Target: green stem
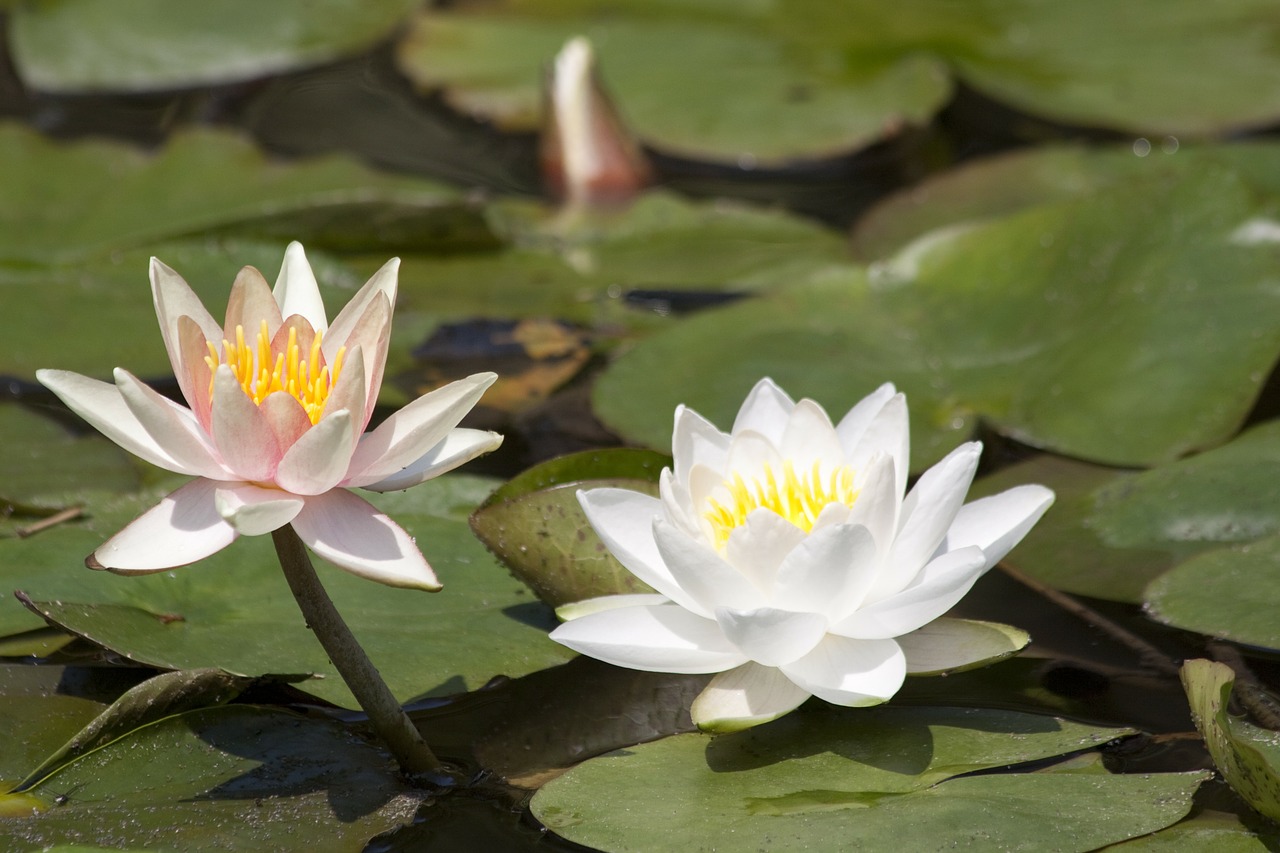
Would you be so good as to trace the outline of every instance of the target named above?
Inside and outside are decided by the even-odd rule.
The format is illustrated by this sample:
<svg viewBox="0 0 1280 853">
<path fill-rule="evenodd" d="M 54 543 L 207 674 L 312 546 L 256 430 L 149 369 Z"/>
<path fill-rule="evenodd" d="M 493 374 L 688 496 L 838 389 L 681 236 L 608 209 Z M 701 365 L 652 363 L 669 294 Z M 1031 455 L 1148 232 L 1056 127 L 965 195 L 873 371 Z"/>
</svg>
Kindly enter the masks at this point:
<svg viewBox="0 0 1280 853">
<path fill-rule="evenodd" d="M 408 717 L 334 606 L 316 574 L 306 549 L 291 526 L 287 525 L 273 532 L 273 541 L 286 579 L 308 625 L 315 634 L 332 662 L 367 715 L 374 730 L 390 750 L 403 770 L 411 775 L 441 770 L 441 764 Z"/>
</svg>

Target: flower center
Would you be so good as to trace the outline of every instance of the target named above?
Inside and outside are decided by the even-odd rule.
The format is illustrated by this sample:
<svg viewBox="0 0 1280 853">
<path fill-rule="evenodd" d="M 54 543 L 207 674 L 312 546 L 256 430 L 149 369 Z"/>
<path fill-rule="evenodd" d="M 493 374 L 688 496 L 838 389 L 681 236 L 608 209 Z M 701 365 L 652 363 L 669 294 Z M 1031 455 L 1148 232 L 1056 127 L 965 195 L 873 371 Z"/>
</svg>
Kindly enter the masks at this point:
<svg viewBox="0 0 1280 853">
<path fill-rule="evenodd" d="M 735 474 L 733 480 L 724 482 L 719 497 L 708 497 L 708 508 L 704 516 L 711 526 L 715 547 L 723 550 L 732 531 L 743 524 L 750 513 L 757 509 L 769 509 L 806 532 L 811 531 L 819 515 L 826 506 L 837 502 L 852 508 L 859 492 L 853 485 L 855 471 L 849 465 L 840 466 L 824 478 L 816 461 L 811 471 L 803 475 L 797 474 L 791 461 L 785 461 L 779 473 L 771 467 L 765 469 L 763 475 L 746 482 L 740 474 Z"/>
<path fill-rule="evenodd" d="M 223 362 L 231 367 L 244 392 L 258 405 L 270 394 L 281 392 L 287 393 L 299 402 L 313 425 L 321 419 L 328 397 L 337 381 L 342 369 L 345 347 L 337 352 L 332 369 L 325 364 L 321 350 L 322 332 L 316 332 L 306 358 L 303 358 L 296 327 L 290 328 L 287 342 L 282 351 L 273 352 L 267 322 L 263 320 L 252 348 L 248 345 L 242 325 L 235 328 L 235 344 L 223 339 L 221 355 L 212 341 L 207 342 L 209 353 L 204 359 L 213 372 Z M 211 376 L 209 393 L 212 399 L 213 381 Z"/>
</svg>

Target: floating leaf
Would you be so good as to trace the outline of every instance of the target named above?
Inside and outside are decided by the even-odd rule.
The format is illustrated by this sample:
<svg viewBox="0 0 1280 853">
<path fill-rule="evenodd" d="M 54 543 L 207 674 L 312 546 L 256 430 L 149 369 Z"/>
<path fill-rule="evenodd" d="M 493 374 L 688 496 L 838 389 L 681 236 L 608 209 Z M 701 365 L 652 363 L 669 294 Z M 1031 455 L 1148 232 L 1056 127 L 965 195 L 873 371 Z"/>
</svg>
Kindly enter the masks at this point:
<svg viewBox="0 0 1280 853">
<path fill-rule="evenodd" d="M 1055 756 L 1103 743 L 1126 732 L 1004 711 L 893 707 L 796 714 L 746 733 L 716 737 L 681 735 L 587 761 L 542 788 L 531 803 L 535 816 L 560 836 L 601 850 L 698 849 L 755 850 L 765 838 L 771 850 L 829 848 L 832 838 L 857 838 L 859 844 L 876 850 L 901 846 L 907 826 L 913 848 L 973 845 L 983 849 L 1029 847 L 1088 850 L 1164 827 L 1184 816 L 1205 773 L 1117 776 L 1088 772 L 981 775 L 957 779 L 958 774 Z"/>
<path fill-rule="evenodd" d="M 415 0 L 284 0 L 265 4 L 246 0 L 207 0 L 174 17 L 156 0 L 62 0 L 56 3 L 14 4 L 9 13 L 9 37 L 14 64 L 28 87 L 59 92 L 117 91 L 150 91 L 255 79 L 286 70 L 318 64 L 367 49 L 388 35 L 416 4 Z"/>
</svg>

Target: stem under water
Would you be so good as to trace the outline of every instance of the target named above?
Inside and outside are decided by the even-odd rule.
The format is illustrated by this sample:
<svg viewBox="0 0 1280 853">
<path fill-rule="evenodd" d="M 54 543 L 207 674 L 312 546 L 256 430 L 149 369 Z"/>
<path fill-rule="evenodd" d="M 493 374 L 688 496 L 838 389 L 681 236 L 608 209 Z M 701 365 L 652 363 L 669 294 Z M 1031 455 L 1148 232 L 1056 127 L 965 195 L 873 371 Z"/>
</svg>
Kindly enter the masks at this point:
<svg viewBox="0 0 1280 853">
<path fill-rule="evenodd" d="M 336 609 L 316 574 L 305 546 L 289 524 L 272 532 L 273 540 L 285 577 L 308 625 L 368 717 L 374 730 L 393 754 L 403 771 L 410 774 L 443 773 L 442 765 L 408 717 Z"/>
</svg>

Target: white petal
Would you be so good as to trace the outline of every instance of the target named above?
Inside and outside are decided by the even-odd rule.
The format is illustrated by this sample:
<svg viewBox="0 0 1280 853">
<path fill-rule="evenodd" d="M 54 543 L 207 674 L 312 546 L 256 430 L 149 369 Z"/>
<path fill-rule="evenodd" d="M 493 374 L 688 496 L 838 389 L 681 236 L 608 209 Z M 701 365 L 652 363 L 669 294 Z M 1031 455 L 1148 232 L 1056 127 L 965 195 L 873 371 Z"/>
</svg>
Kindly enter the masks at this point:
<svg viewBox="0 0 1280 853">
<path fill-rule="evenodd" d="M 185 464 L 177 460 L 164 448 L 160 446 L 130 410 L 118 388 L 114 385 L 63 370 L 42 369 L 37 371 L 37 379 L 64 402 L 68 408 L 123 449 L 163 469 L 183 474 L 196 473 Z"/>
<path fill-rule="evenodd" d="M 848 455 L 852 456 L 865 433 L 887 403 L 897 392 L 893 383 L 885 383 L 854 405 L 841 420 L 836 428 Z"/>
<path fill-rule="evenodd" d="M 693 410 L 681 405 L 676 408 L 672 447 L 675 475 L 682 484 L 688 485 L 689 472 L 694 465 L 700 464 L 719 472 L 725 470 L 730 437 L 721 432 L 712 424 Z"/>
<path fill-rule="evenodd" d="M 270 422 L 266 416 L 243 390 L 231 367 L 224 364 L 219 366 L 214 376 L 214 390 L 211 417 L 212 438 L 225 464 L 240 479 L 246 481 L 270 481 L 282 454 Z"/>
<path fill-rule="evenodd" d="M 899 521 L 900 529 L 878 579 L 868 596 L 868 601 L 877 601 L 906 588 L 915 578 L 921 567 L 934 556 L 961 506 L 977 467 L 981 451 L 981 443 L 971 442 L 957 448 L 921 476 L 903 504 Z"/>
<path fill-rule="evenodd" d="M 660 474 L 659 485 L 659 497 L 666 511 L 667 518 L 691 537 L 699 537 L 703 535 L 702 523 L 700 518 L 694 511 L 688 490 L 680 485 L 670 468 L 664 468 Z"/>
<path fill-rule="evenodd" d="M 692 674 L 718 672 L 746 663 L 746 657 L 725 638 L 714 620 L 702 618 L 675 604 L 622 608 L 586 616 L 561 625 L 551 632 L 550 638 L 578 652 L 615 665 L 638 670 Z"/>
<path fill-rule="evenodd" d="M 903 394 L 892 394 L 892 385 L 885 385 L 853 408 L 836 428 L 849 463 L 857 469 L 864 467 L 869 459 L 878 453 L 886 453 L 893 461 L 897 478 L 895 494 L 900 498 L 904 494 L 910 465 L 910 436 L 907 405 Z"/>
<path fill-rule="evenodd" d="M 761 433 L 753 431 L 734 432 L 731 439 L 724 480 L 732 480 L 733 474 L 739 474 L 749 483 L 761 476 L 766 469 L 779 470 L 783 461 L 774 443 Z"/>
<path fill-rule="evenodd" d="M 190 410 L 175 403 L 147 386 L 127 371 L 117 367 L 114 373 L 117 389 L 132 414 L 157 444 L 189 473 L 213 479 L 227 479 L 231 473 L 220 462 L 217 452 Z"/>
<path fill-rule="evenodd" d="M 214 494 L 220 484 L 204 479 L 197 479 L 173 492 L 98 548 L 90 559 L 90 567 L 107 569 L 120 574 L 138 574 L 162 571 L 194 562 L 223 549 L 237 538 L 238 534 L 216 511 Z"/>
<path fill-rule="evenodd" d="M 353 451 L 354 437 L 351 425 L 352 415 L 347 409 L 325 414 L 318 423 L 300 437 L 285 453 L 276 470 L 274 480 L 281 488 L 299 495 L 318 495 L 336 487 L 344 478 Z"/>
<path fill-rule="evenodd" d="M 819 463 L 823 472 L 827 473 L 844 463 L 844 451 L 825 410 L 813 400 L 804 399 L 797 404 L 788 419 L 779 443 L 780 455 L 793 464 L 798 474 L 807 474 L 815 462 Z"/>
<path fill-rule="evenodd" d="M 307 320 L 315 331 L 323 333 L 329 328 L 318 285 L 301 244 L 295 241 L 289 244 L 273 291 L 273 295 L 285 320 L 296 314 Z"/>
<path fill-rule="evenodd" d="M 153 256 L 150 262 L 149 273 L 154 305 L 163 338 L 174 372 L 185 398 L 190 402 L 198 395 L 207 393 L 207 389 L 194 387 L 191 380 L 189 366 L 185 365 L 178 328 L 179 318 L 185 316 L 189 318 L 198 326 L 206 340 L 218 342 L 222 339 L 222 329 L 203 305 L 199 298 L 179 274 Z"/>
<path fill-rule="evenodd" d="M 757 432 L 769 439 L 775 446 L 780 443 L 787 420 L 795 405 L 792 399 L 769 378 L 764 378 L 753 387 L 739 410 L 732 428 L 732 435 L 748 430 Z"/>
<path fill-rule="evenodd" d="M 829 635 L 810 654 L 795 662 L 781 667 L 782 671 L 799 686 L 826 701 L 843 706 L 858 707 L 880 704 L 892 697 L 901 688 L 906 672 L 905 658 L 899 646 L 892 639 L 872 640 L 856 640 Z"/>
<path fill-rule="evenodd" d="M 726 638 L 752 660 L 766 666 L 777 666 L 794 661 L 812 651 L 826 634 L 827 620 L 820 614 L 789 611 L 766 607 L 753 610 L 740 610 L 723 607 L 716 610 L 715 616 Z"/>
<path fill-rule="evenodd" d="M 564 623 L 595 613 L 635 606 L 652 606 L 670 603 L 666 597 L 656 593 L 638 593 L 601 596 L 561 605 L 555 609 L 556 617 Z"/>
<path fill-rule="evenodd" d="M 854 638 L 873 639 L 896 637 L 915 630 L 939 617 L 960 600 L 986 568 L 985 555 L 975 545 L 944 554 L 931 561 L 920 574 L 920 580 L 914 585 L 885 599 L 864 606 L 847 618 L 836 623 L 830 629 L 832 633 Z"/>
<path fill-rule="evenodd" d="M 265 488 L 248 483 L 221 483 L 215 493 L 215 506 L 220 516 L 224 519 L 242 535 L 263 535 L 292 522 L 304 506 L 304 500 L 295 495 L 276 489 Z"/>
<path fill-rule="evenodd" d="M 891 548 L 897 531 L 898 515 L 901 503 L 901 494 L 897 489 L 897 474 L 893 458 L 883 453 L 877 453 L 866 462 L 863 468 L 856 472 L 855 484 L 859 491 L 851 511 L 846 518 L 846 523 L 863 525 L 869 530 L 881 556 L 886 556 Z M 815 524 L 815 532 L 821 525 Z"/>
<path fill-rule="evenodd" d="M 771 510 L 760 508 L 748 514 L 743 524 L 731 531 L 723 552 L 724 559 L 762 590 L 772 590 L 779 567 L 788 554 L 806 538 L 806 533 Z"/>
<path fill-rule="evenodd" d="M 1020 629 L 1003 624 L 942 617 L 914 631 L 896 638 L 906 657 L 908 674 L 917 675 L 933 675 L 959 671 L 997 661 L 1018 653 L 1030 640 L 1029 635 Z"/>
<path fill-rule="evenodd" d="M 503 436 L 493 432 L 468 429 L 454 429 L 429 452 L 405 468 L 379 481 L 361 486 L 369 491 L 383 492 L 407 489 L 447 472 L 479 456 L 497 449 L 503 443 Z"/>
<path fill-rule="evenodd" d="M 827 527 L 810 535 L 788 554 L 778 569 L 772 599 L 775 606 L 790 610 L 821 613 L 834 618 L 842 618 L 857 607 L 876 576 L 876 544 L 864 526 L 844 524 Z"/>
<path fill-rule="evenodd" d="M 323 344 L 327 358 L 331 357 L 329 347 L 334 352 L 341 346 L 350 347 L 359 343 L 367 349 L 375 342 L 369 340 L 352 341 L 351 336 L 358 326 L 363 315 L 380 295 L 385 297 L 388 307 L 394 307 L 397 293 L 400 258 L 393 258 L 385 263 L 366 283 L 342 309 L 328 329 Z"/>
<path fill-rule="evenodd" d="M 441 442 L 471 409 L 497 377 L 492 373 L 480 373 L 458 380 L 419 398 L 395 413 L 373 431 L 364 435 L 350 461 L 347 481 L 357 484 L 377 482 L 412 464 Z"/>
<path fill-rule="evenodd" d="M 292 523 L 300 539 L 320 557 L 358 576 L 391 586 L 436 591 L 442 587 L 412 539 L 404 529 L 364 500 L 345 490 L 336 489 L 308 499 L 305 506 Z"/>
<path fill-rule="evenodd" d="M 779 669 L 750 662 L 739 667 L 716 675 L 692 704 L 691 713 L 694 722 L 705 731 L 725 733 L 741 730 L 779 718 L 802 704 L 811 694 L 791 681 Z"/>
<path fill-rule="evenodd" d="M 704 543 L 689 537 L 678 528 L 660 518 L 653 523 L 653 535 L 660 556 L 678 588 L 685 594 L 684 598 L 669 594 L 666 589 L 654 588 L 701 616 L 711 619 L 718 607 L 752 609 L 765 606 L 768 602 L 764 592 L 722 559 L 716 551 Z"/>
<path fill-rule="evenodd" d="M 989 567 L 996 564 L 1021 540 L 1052 504 L 1055 496 L 1051 490 L 1039 485 L 1025 485 L 1012 488 L 996 495 L 980 499 L 961 507 L 949 529 L 942 547 L 946 551 L 973 545 L 981 547 L 985 553 Z"/>
</svg>

